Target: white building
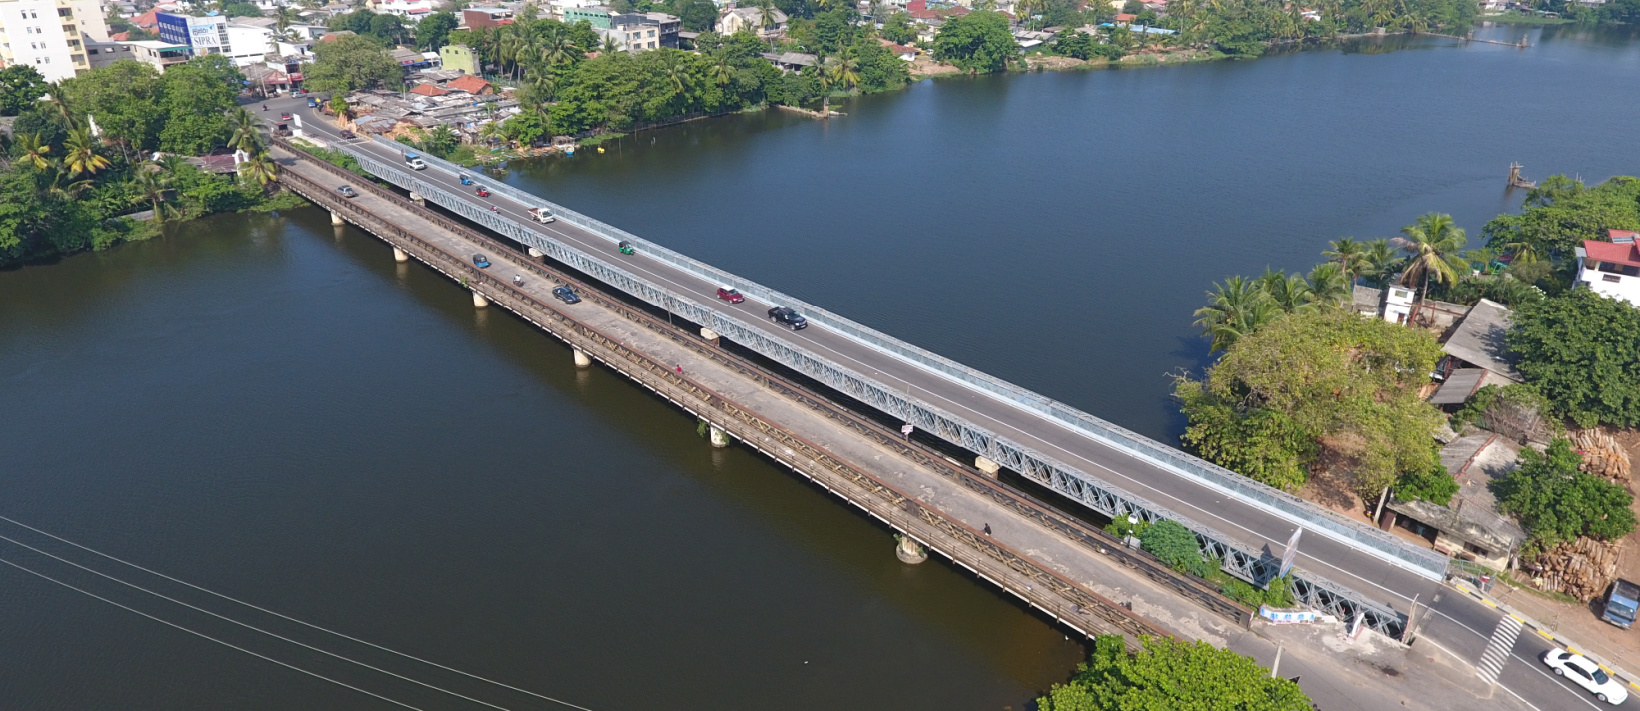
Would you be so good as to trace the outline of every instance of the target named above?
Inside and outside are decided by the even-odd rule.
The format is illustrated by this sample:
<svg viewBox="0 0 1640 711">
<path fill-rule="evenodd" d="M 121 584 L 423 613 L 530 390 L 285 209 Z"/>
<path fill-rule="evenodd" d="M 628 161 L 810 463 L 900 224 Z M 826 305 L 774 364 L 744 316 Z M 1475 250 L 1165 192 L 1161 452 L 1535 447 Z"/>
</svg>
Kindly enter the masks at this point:
<svg viewBox="0 0 1640 711">
<path fill-rule="evenodd" d="M 242 23 L 231 20 L 226 26 L 228 42 L 222 53 L 229 55 L 235 65 L 241 67 L 263 62 L 268 54 L 276 51 L 275 35 L 272 27 L 257 23 Z"/>
<path fill-rule="evenodd" d="M 1583 246 L 1576 249 L 1578 269 L 1574 285 L 1581 285 L 1601 295 L 1625 301 L 1640 308 L 1640 245 L 1635 244 L 1640 232 L 1609 229 L 1610 242 L 1592 240 L 1584 241 Z"/>
<path fill-rule="evenodd" d="M 82 41 L 76 10 L 71 0 L 0 0 L 0 66 L 23 65 L 33 66 L 49 82 L 73 77 L 79 72 L 90 68 Z"/>
<path fill-rule="evenodd" d="M 70 0 L 69 5 L 73 12 L 73 20 L 80 33 L 85 36 L 80 39 L 103 42 L 110 39 L 101 0 Z"/>
<path fill-rule="evenodd" d="M 407 18 L 418 19 L 434 12 L 436 7 L 432 0 L 373 0 L 370 4 L 376 7 L 375 12 L 394 15 Z"/>
</svg>

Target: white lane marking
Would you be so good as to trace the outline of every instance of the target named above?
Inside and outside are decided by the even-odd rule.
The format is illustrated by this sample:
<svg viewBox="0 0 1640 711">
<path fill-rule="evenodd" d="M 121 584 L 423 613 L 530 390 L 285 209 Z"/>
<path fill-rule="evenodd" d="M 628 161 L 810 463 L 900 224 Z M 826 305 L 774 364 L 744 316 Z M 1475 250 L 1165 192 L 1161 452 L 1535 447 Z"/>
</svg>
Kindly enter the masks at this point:
<svg viewBox="0 0 1640 711">
<path fill-rule="evenodd" d="M 1261 544 L 1275 544 L 1293 530 L 1291 525 L 1281 534 L 1270 536 L 1208 510 L 1201 505 L 1156 488 L 1132 475 L 1124 473 L 1057 444 L 1038 438 L 1019 428 L 996 419 L 992 416 L 924 387 L 923 394 L 983 420 L 988 420 L 1018 434 L 1020 439 L 1028 439 L 1044 445 L 1040 448 L 1054 450 L 1068 458 L 1105 471 L 1143 490 L 1152 500 L 1163 499 L 1192 509 L 1207 517 L 1224 523 L 1262 540 L 1251 543 L 1255 547 Z M 524 216 L 525 223 L 535 230 L 552 234 L 571 243 L 581 249 L 592 249 L 590 242 L 595 240 L 599 243 L 608 241 L 589 233 L 585 236 L 576 236 L 559 229 L 556 223 L 544 224 L 535 222 L 520 205 L 503 195 L 492 194 L 492 201 L 502 208 L 501 213 L 517 212 Z M 887 373 L 872 365 L 803 334 L 794 331 L 788 336 L 800 339 L 829 354 L 879 375 L 906 381 L 903 377 Z M 1411 596 L 1387 587 L 1350 570 L 1300 552 L 1300 559 L 1346 575 L 1402 600 L 1412 600 Z M 672 277 L 658 273 L 644 266 L 641 260 L 622 261 L 621 268 L 640 273 L 686 294 L 696 291 L 694 287 L 681 283 Z M 441 187 L 454 188 L 456 177 L 435 166 L 436 174 L 445 177 L 441 180 L 423 176 L 431 182 L 442 183 Z M 1184 481 L 1213 490 L 1210 486 L 1175 473 L 1159 465 L 1150 465 Z M 1069 431 L 1098 446 L 1109 447 L 1075 429 L 1058 423 Z M 379 155 L 387 153 L 387 149 L 372 141 L 359 147 L 373 150 Z M 704 302 L 711 308 L 727 314 L 742 315 L 739 311 L 724 311 L 714 302 Z M 704 284 L 708 281 L 693 275 L 685 275 Z M 1022 409 L 1025 413 L 1040 417 L 1040 413 Z M 986 401 L 1007 403 L 1003 400 L 992 397 Z M 750 321 L 761 324 L 761 319 L 751 317 Z M 896 362 L 915 366 L 896 357 Z M 942 381 L 958 382 L 947 378 Z M 1053 418 L 1041 418 L 1052 422 Z M 749 304 L 757 300 L 748 299 Z M 987 395 L 984 391 L 974 391 Z M 1286 523 L 1284 518 L 1276 518 Z M 452 194 L 460 194 L 458 190 Z"/>
<path fill-rule="evenodd" d="M 1489 684 L 1496 684 L 1505 665 L 1511 656 L 1511 652 L 1523 625 L 1512 617 L 1506 615 L 1501 617 L 1488 644 L 1477 663 L 1477 674 Z"/>
</svg>

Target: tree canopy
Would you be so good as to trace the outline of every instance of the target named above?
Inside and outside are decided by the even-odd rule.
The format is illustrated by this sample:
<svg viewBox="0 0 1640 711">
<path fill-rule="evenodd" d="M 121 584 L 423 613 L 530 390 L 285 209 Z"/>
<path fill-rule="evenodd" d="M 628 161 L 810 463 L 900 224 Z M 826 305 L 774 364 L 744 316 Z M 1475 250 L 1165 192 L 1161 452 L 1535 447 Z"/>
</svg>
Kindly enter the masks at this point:
<svg viewBox="0 0 1640 711">
<path fill-rule="evenodd" d="M 23 64 L 17 64 L 0 69 L 0 116 L 15 116 L 30 108 L 42 97 L 48 93 L 49 86 L 42 76 L 31 66 Z"/>
<path fill-rule="evenodd" d="M 1002 71 L 1021 54 L 1021 49 L 1012 35 L 1007 17 L 997 12 L 978 11 L 947 19 L 935 37 L 933 54 L 936 59 L 950 63 L 968 71 L 984 73 Z"/>
<path fill-rule="evenodd" d="M 1636 521 L 1632 510 L 1633 497 L 1621 486 L 1580 470 L 1582 459 L 1566 438 L 1555 438 L 1543 454 L 1529 447 L 1521 451 L 1520 466 L 1494 485 L 1500 510 L 1515 515 L 1530 533 L 1532 546 L 1540 551 L 1584 535 L 1608 541 L 1621 538 L 1634 530 Z"/>
<path fill-rule="evenodd" d="M 1548 399 L 1554 411 L 1588 428 L 1602 423 L 1623 427 L 1640 426 L 1640 309 L 1583 289 L 1574 289 L 1562 296 L 1523 306 L 1513 316 L 1514 326 L 1506 335 L 1507 346 L 1518 355 L 1517 369 Z"/>
<path fill-rule="evenodd" d="M 1067 683 L 1056 685 L 1036 702 L 1039 711 L 1311 711 L 1311 702 L 1294 681 L 1271 677 L 1270 672 L 1249 658 L 1201 641 L 1185 642 L 1169 639 L 1143 638 L 1141 652 L 1129 655 L 1120 636 L 1097 636 L 1092 654 Z"/>
<path fill-rule="evenodd" d="M 436 12 L 423 17 L 416 25 L 414 34 L 417 47 L 425 51 L 437 52 L 444 46 L 449 43 L 450 34 L 459 24 L 455 16 L 448 12 Z"/>
<path fill-rule="evenodd" d="M 306 69 L 306 86 L 314 90 L 344 94 L 350 92 L 380 86 L 397 87 L 403 76 L 402 68 L 375 39 L 361 35 L 342 35 L 333 39 L 315 43 L 315 61 Z"/>
<path fill-rule="evenodd" d="M 1417 396 L 1441 352 L 1432 335 L 1332 307 L 1289 314 L 1236 341 L 1202 381 L 1180 376 L 1175 387 L 1190 424 L 1182 439 L 1209 460 L 1275 487 L 1294 491 L 1307 480 L 1307 469 L 1325 446 L 1348 466 L 1357 490 L 1367 496 L 1388 485 L 1404 472 L 1427 473 L 1437 464 L 1433 435 L 1442 422 L 1440 412 Z"/>
<path fill-rule="evenodd" d="M 1609 228 L 1640 230 L 1640 178 L 1624 176 L 1614 177 L 1592 188 L 1561 174 L 1545 180 L 1527 194 L 1520 214 L 1503 214 L 1490 221 L 1483 229 L 1490 248 L 1513 256 L 1516 261 L 1547 260 L 1557 265 L 1568 275 L 1575 266 L 1574 250 L 1584 241 L 1604 239 Z"/>
<path fill-rule="evenodd" d="M 65 101 L 77 111 L 93 116 L 104 137 L 126 152 L 164 151 L 198 156 L 226 143 L 229 129 L 224 114 L 234 104 L 242 76 L 224 55 L 208 55 L 169 67 L 163 75 L 146 63 L 124 59 L 62 81 L 59 89 Z"/>
</svg>

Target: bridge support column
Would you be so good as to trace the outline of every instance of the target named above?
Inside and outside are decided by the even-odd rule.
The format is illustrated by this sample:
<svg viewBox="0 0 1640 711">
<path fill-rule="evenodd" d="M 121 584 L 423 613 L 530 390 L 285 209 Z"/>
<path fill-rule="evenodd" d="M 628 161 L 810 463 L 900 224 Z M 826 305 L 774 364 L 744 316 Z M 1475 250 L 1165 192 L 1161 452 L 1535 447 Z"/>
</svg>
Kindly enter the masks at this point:
<svg viewBox="0 0 1640 711">
<path fill-rule="evenodd" d="M 528 247 L 528 255 L 533 258 L 540 258 L 544 256 L 544 253 L 533 247 Z"/>
<path fill-rule="evenodd" d="M 347 224 L 338 211 L 330 211 L 331 224 L 334 226 L 339 226 Z"/>
<path fill-rule="evenodd" d="M 414 191 L 410 191 L 409 194 L 410 199 L 420 205 L 425 206 L 425 197 Z"/>
<path fill-rule="evenodd" d="M 709 441 L 714 448 L 723 448 L 729 446 L 730 439 L 726 432 L 715 425 L 709 425 Z"/>
<path fill-rule="evenodd" d="M 472 300 L 475 308 L 483 308 L 489 305 L 489 300 L 477 291 L 472 291 Z"/>
<path fill-rule="evenodd" d="M 700 330 L 701 337 L 715 346 L 719 345 L 720 334 L 711 329 L 702 327 Z"/>
<path fill-rule="evenodd" d="M 928 555 L 925 548 L 919 544 L 911 536 L 904 534 L 895 534 L 898 543 L 895 549 L 896 556 L 901 562 L 914 565 L 919 564 L 927 560 Z"/>
<path fill-rule="evenodd" d="M 592 362 L 588 355 L 576 347 L 573 351 L 573 357 L 574 363 L 577 368 L 585 368 L 590 366 Z"/>
<path fill-rule="evenodd" d="M 982 472 L 993 479 L 997 478 L 1000 468 L 999 464 L 983 456 L 978 456 L 975 460 L 974 466 Z"/>
<path fill-rule="evenodd" d="M 395 262 L 402 263 L 409 261 L 409 255 L 399 247 L 395 246 L 392 249 Z"/>
</svg>

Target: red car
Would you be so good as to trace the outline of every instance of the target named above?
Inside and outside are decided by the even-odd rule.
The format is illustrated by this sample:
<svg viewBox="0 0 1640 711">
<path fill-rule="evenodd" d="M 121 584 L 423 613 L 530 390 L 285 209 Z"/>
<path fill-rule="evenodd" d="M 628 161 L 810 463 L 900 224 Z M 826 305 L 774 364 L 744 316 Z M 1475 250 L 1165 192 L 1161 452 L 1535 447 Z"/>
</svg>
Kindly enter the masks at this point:
<svg viewBox="0 0 1640 711">
<path fill-rule="evenodd" d="M 745 297 L 732 287 L 724 286 L 719 286 L 717 290 L 717 296 L 721 299 L 733 304 L 741 303 L 745 301 Z"/>
<path fill-rule="evenodd" d="M 289 112 L 281 113 L 281 121 L 288 121 L 292 120 L 292 116 Z"/>
<path fill-rule="evenodd" d="M 490 192 L 485 188 L 480 186 L 475 189 L 476 194 L 481 197 L 490 197 Z"/>
</svg>

